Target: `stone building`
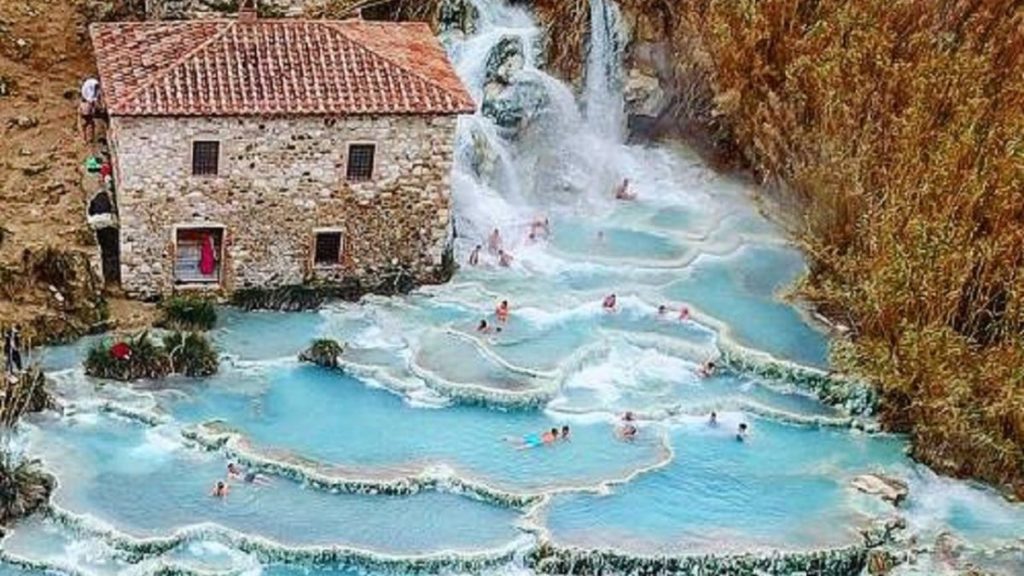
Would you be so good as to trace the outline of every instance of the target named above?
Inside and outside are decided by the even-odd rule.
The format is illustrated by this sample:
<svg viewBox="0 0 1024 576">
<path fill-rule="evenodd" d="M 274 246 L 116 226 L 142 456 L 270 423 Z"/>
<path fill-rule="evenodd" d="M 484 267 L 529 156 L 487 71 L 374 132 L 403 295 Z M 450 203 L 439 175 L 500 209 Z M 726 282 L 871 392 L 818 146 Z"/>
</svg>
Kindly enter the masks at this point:
<svg viewBox="0 0 1024 576">
<path fill-rule="evenodd" d="M 358 280 L 370 284 L 401 269 L 417 283 L 441 282 L 452 231 L 449 187 L 457 116 L 474 111 L 474 103 L 427 25 L 418 23 L 262 19 L 244 7 L 237 18 L 173 22 L 125 22 L 92 25 L 91 34 L 110 119 L 109 132 L 119 225 L 119 267 L 122 286 L 130 296 L 149 297 L 189 288 L 228 292 L 247 287 L 274 287 L 318 281 Z"/>
</svg>

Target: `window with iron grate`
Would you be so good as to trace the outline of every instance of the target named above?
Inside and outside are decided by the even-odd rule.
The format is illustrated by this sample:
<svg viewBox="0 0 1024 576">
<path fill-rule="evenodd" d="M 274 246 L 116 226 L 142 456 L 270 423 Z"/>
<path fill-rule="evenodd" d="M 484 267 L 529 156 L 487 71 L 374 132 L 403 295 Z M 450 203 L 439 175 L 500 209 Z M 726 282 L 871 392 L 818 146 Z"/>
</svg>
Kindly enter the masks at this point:
<svg viewBox="0 0 1024 576">
<path fill-rule="evenodd" d="M 219 168 L 219 141 L 194 141 L 192 153 L 192 172 L 194 176 L 217 176 Z"/>
<path fill-rule="evenodd" d="M 317 232 L 315 236 L 314 264 L 322 266 L 338 265 L 341 261 L 342 245 L 342 236 L 341 232 Z"/>
<path fill-rule="evenodd" d="M 347 180 L 352 182 L 367 181 L 372 179 L 373 174 L 375 150 L 375 145 L 371 144 L 350 144 L 348 151 Z"/>
</svg>

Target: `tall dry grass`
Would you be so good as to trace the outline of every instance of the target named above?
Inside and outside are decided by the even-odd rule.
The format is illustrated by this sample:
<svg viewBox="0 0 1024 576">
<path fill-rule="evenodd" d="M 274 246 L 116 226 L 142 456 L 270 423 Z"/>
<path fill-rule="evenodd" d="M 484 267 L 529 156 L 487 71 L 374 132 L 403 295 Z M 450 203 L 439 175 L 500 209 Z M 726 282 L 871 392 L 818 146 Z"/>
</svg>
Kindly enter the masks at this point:
<svg viewBox="0 0 1024 576">
<path fill-rule="evenodd" d="M 1002 0 L 688 0 L 676 6 L 675 44 L 686 62 L 702 64 L 714 96 L 715 109 L 749 164 L 767 181 L 776 183 L 803 208 L 804 228 L 799 233 L 812 262 L 802 293 L 854 329 L 852 343 L 836 350 L 839 363 L 875 381 L 884 395 L 883 420 L 890 428 L 911 434 L 915 455 L 945 473 L 982 478 L 1024 497 L 1024 1 Z"/>
</svg>

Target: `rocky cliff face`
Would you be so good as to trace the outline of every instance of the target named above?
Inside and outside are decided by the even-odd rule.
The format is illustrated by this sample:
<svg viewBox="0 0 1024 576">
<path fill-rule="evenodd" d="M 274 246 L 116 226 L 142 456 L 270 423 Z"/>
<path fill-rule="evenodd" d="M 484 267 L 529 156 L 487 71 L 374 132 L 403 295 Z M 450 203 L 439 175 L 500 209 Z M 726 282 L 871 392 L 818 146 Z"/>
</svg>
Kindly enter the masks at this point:
<svg viewBox="0 0 1024 576">
<path fill-rule="evenodd" d="M 699 38 L 680 14 L 679 0 L 617 0 L 627 37 L 624 53 L 624 94 L 631 135 L 636 138 L 684 137 L 714 158 L 721 160 L 734 157 L 727 129 L 715 113 L 715 103 L 708 76 L 707 58 Z M 545 29 L 547 38 L 559 40 L 545 42 L 545 58 L 552 71 L 576 86 L 582 84 L 589 39 L 590 21 L 589 0 L 519 0 L 534 10 Z"/>
</svg>

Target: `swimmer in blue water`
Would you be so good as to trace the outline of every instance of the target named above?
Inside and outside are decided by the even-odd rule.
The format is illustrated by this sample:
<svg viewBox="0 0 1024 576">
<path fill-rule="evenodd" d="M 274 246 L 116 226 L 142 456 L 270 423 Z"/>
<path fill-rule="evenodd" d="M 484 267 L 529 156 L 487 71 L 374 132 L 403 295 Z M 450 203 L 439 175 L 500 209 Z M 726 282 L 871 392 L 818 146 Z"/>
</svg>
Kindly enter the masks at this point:
<svg viewBox="0 0 1024 576">
<path fill-rule="evenodd" d="M 631 442 L 637 438 L 639 430 L 635 423 L 635 417 L 631 411 L 626 411 L 622 417 L 621 423 L 615 430 L 616 436 L 621 440 Z"/>
<path fill-rule="evenodd" d="M 226 498 L 228 494 L 230 489 L 228 485 L 223 481 L 218 481 L 212 491 L 211 496 L 218 498 Z"/>
<path fill-rule="evenodd" d="M 718 425 L 717 414 L 715 411 L 711 411 L 709 419 L 708 424 L 711 427 L 717 427 Z"/>
<path fill-rule="evenodd" d="M 244 483 L 258 485 L 270 485 L 271 483 L 268 478 L 251 470 L 247 471 L 233 463 L 229 463 L 227 468 L 229 479 L 242 480 Z"/>
<path fill-rule="evenodd" d="M 738 430 L 736 436 L 736 440 L 740 442 L 744 442 L 748 435 L 748 427 L 746 423 L 739 423 Z"/>
<path fill-rule="evenodd" d="M 550 445 L 557 441 L 559 437 L 559 432 L 557 428 L 552 428 L 551 430 L 540 434 L 533 433 L 524 435 L 520 438 L 514 437 L 508 437 L 504 438 L 505 441 L 517 444 L 517 449 L 522 450 Z"/>
</svg>

